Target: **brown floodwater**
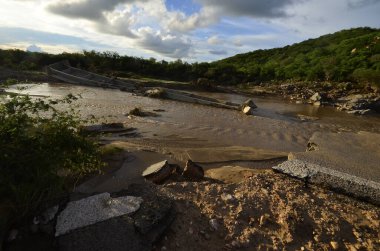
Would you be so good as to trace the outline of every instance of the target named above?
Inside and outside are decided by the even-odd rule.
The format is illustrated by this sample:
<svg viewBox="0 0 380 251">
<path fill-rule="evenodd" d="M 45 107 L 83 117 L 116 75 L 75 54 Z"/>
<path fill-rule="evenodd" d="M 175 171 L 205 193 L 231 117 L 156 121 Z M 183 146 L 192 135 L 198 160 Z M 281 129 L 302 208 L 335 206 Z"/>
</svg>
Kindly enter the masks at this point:
<svg viewBox="0 0 380 251">
<path fill-rule="evenodd" d="M 139 96 L 117 90 L 78 86 L 66 84 L 32 84 L 28 89 L 20 92 L 32 95 L 39 95 L 54 98 L 62 97 L 70 93 L 83 96 L 75 103 L 83 116 L 95 115 L 103 121 L 114 122 L 125 122 L 128 126 L 137 128 L 140 134 L 145 138 L 155 139 L 159 142 L 175 142 L 179 144 L 190 144 L 202 146 L 242 146 L 288 152 L 293 151 L 304 151 L 308 140 L 314 132 L 321 131 L 331 132 L 348 131 L 361 131 L 380 132 L 380 116 L 357 116 L 338 111 L 331 107 L 318 107 L 310 105 L 290 103 L 279 98 L 267 97 L 252 97 L 258 108 L 253 116 L 247 116 L 238 111 L 222 109 L 195 104 L 184 103 L 168 100 L 153 99 Z M 248 97 L 234 94 L 218 93 L 207 93 L 195 92 L 202 95 L 238 103 L 245 101 Z M 146 111 L 153 112 L 158 109 L 164 110 L 155 113 L 159 116 L 141 117 L 129 117 L 125 114 L 135 107 L 139 107 Z M 301 121 L 297 115 L 317 117 L 317 121 Z"/>
</svg>

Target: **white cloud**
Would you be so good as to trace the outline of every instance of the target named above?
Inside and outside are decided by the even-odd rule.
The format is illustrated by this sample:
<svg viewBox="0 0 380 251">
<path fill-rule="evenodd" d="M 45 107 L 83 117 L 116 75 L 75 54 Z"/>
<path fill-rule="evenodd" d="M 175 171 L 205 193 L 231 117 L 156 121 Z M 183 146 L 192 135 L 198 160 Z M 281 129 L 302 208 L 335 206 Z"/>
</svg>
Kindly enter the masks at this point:
<svg viewBox="0 0 380 251">
<path fill-rule="evenodd" d="M 184 58 L 188 57 L 191 47 L 191 40 L 182 36 L 173 35 L 171 34 L 161 34 L 160 32 L 156 32 L 149 27 L 145 27 L 138 30 L 140 37 L 137 42 L 142 48 L 159 53 L 166 56 L 174 58 Z"/>
<path fill-rule="evenodd" d="M 214 36 L 209 37 L 207 41 L 209 43 L 207 44 L 214 45 L 218 45 L 223 43 L 223 42 L 218 36 L 214 35 Z"/>
</svg>

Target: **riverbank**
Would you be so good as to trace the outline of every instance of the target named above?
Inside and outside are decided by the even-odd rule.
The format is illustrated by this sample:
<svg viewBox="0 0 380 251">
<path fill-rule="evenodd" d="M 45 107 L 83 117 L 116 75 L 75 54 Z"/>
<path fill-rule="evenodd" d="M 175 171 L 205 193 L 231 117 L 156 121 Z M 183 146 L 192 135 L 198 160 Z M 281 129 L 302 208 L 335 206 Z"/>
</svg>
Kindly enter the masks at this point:
<svg viewBox="0 0 380 251">
<path fill-rule="evenodd" d="M 334 107 L 338 110 L 357 115 L 376 114 L 380 113 L 380 88 L 374 85 L 343 82 L 344 83 L 321 82 L 292 82 L 290 83 L 272 82 L 257 84 L 242 84 L 235 86 L 220 86 L 205 79 L 199 79 L 190 83 L 185 82 L 162 80 L 147 78 L 119 78 L 121 80 L 133 83 L 139 88 L 166 88 L 178 90 L 193 91 L 201 91 L 225 93 L 233 93 L 242 94 L 255 97 L 260 96 L 275 96 L 299 104 L 309 104 L 316 107 L 323 106 L 329 106 Z M 20 82 L 33 82 L 56 83 L 60 81 L 48 76 L 45 72 L 29 71 L 16 71 L 3 68 L 0 68 L 0 81 L 4 81 L 8 79 L 14 79 Z"/>
<path fill-rule="evenodd" d="M 275 83 L 264 83 L 257 85 L 239 85 L 238 92 L 258 96 L 279 96 L 292 102 L 299 104 L 310 104 L 317 107 L 322 106 L 331 106 L 341 111 L 353 114 L 362 115 L 380 112 L 380 87 L 373 85 L 356 83 L 342 82 L 344 83 L 321 82 L 291 82 L 283 83 L 277 82 Z"/>
</svg>

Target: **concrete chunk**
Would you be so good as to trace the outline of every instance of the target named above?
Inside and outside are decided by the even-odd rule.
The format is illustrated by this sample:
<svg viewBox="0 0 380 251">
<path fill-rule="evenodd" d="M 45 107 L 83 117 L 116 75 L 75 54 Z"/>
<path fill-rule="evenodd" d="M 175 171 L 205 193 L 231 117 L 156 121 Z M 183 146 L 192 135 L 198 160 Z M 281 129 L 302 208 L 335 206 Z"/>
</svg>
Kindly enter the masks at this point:
<svg viewBox="0 0 380 251">
<path fill-rule="evenodd" d="M 102 221 L 134 212 L 138 210 L 142 202 L 142 198 L 138 197 L 129 196 L 114 198 L 111 197 L 109 193 L 104 193 L 96 195 L 77 201 L 69 202 L 65 209 L 60 213 L 57 219 L 56 232 L 55 236 L 59 236 L 67 233 L 75 229 L 95 224 Z"/>
</svg>

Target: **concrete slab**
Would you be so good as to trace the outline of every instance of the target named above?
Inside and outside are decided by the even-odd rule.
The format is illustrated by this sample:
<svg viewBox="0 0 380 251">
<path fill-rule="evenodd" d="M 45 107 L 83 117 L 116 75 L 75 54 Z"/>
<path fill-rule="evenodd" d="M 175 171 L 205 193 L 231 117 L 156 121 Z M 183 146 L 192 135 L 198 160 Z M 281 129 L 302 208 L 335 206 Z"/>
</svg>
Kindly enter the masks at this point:
<svg viewBox="0 0 380 251">
<path fill-rule="evenodd" d="M 126 196 L 124 197 L 112 198 L 109 193 L 103 193 L 75 201 L 69 202 L 64 210 L 59 215 L 57 219 L 56 231 L 55 236 L 59 236 L 67 233 L 75 229 L 91 225 L 109 219 L 131 213 L 137 211 L 140 207 L 140 205 L 143 201 L 141 197 Z"/>
<path fill-rule="evenodd" d="M 303 179 L 308 182 L 321 185 L 343 193 L 348 194 L 360 199 L 363 199 L 374 204 L 380 205 L 380 183 L 338 171 L 300 160 L 289 160 L 272 168 L 275 170 L 297 178 Z"/>
<path fill-rule="evenodd" d="M 317 132 L 311 137 L 308 144 L 308 151 L 303 153 L 292 153 L 288 156 L 289 160 L 297 159 L 322 166 L 334 170 L 362 178 L 377 182 L 380 182 L 380 134 L 366 132 L 352 133 L 323 133 Z"/>
<path fill-rule="evenodd" d="M 301 153 L 291 153 L 288 157 L 289 160 L 277 166 L 273 167 L 273 169 L 307 181 L 311 183 L 318 184 L 364 199 L 372 203 L 380 205 L 380 134 L 364 132 L 358 133 L 315 133 L 309 141 L 307 152 Z"/>
</svg>

